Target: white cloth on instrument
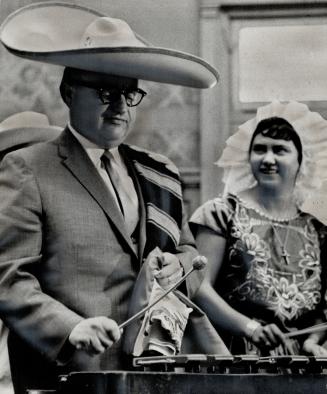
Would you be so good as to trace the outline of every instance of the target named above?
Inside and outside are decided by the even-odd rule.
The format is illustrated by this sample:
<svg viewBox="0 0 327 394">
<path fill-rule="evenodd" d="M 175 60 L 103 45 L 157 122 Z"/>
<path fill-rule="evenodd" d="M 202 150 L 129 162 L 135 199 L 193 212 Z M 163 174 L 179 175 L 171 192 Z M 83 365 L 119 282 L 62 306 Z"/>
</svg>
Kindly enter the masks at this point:
<svg viewBox="0 0 327 394">
<path fill-rule="evenodd" d="M 203 311 L 186 296 L 179 291 L 174 291 L 173 296 L 173 301 L 169 301 L 170 304 L 165 303 L 166 310 L 172 311 L 176 309 L 176 298 L 183 304 L 186 311 L 190 311 L 187 321 L 186 327 L 183 333 L 182 343 L 180 353 L 185 354 L 195 353 L 208 354 L 231 355 L 217 332 Z M 143 263 L 134 287 L 130 302 L 128 316 L 131 317 L 150 304 L 150 298 L 155 295 L 153 290 L 155 281 L 154 273 L 156 268 L 149 262 L 156 256 L 160 256 L 163 252 L 158 248 L 154 248 Z M 124 328 L 123 347 L 125 353 L 129 355 L 138 356 L 142 353 L 142 349 L 139 343 L 143 344 L 142 335 L 146 337 L 144 329 L 148 320 L 146 315 L 142 321 L 138 319 Z M 156 332 L 157 328 L 161 328 L 161 332 L 165 332 L 161 325 L 157 324 L 156 327 L 151 329 L 152 333 L 152 349 L 157 348 Z M 158 313 L 154 321 L 159 322 L 164 319 L 165 314 Z M 171 354 L 171 348 L 166 345 L 165 350 Z M 180 323 L 182 328 L 184 323 L 182 318 L 183 323 Z M 169 342 L 175 343 L 170 338 Z M 156 307 L 160 308 L 160 302 Z M 185 313 L 180 315 L 186 317 Z"/>
<path fill-rule="evenodd" d="M 140 330 L 135 343 L 133 355 L 140 356 L 145 351 L 155 351 L 167 356 L 178 354 L 181 348 L 182 340 L 189 315 L 193 309 L 188 307 L 172 292 L 171 292 L 146 313 Z M 154 279 L 152 290 L 149 301 L 150 304 L 161 296 L 166 291 Z"/>
</svg>

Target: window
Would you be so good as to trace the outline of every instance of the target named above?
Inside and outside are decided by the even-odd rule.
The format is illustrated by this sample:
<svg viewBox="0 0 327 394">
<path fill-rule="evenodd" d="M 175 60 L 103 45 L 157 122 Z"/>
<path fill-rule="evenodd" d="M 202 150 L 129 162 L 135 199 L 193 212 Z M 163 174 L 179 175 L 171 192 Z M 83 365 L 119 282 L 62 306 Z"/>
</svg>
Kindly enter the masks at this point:
<svg viewBox="0 0 327 394">
<path fill-rule="evenodd" d="M 248 27 L 239 29 L 239 89 L 238 94 L 240 103 L 261 102 L 270 101 L 274 99 L 284 100 L 323 101 L 327 99 L 327 25 L 300 25 L 298 26 L 282 26 Z"/>
</svg>

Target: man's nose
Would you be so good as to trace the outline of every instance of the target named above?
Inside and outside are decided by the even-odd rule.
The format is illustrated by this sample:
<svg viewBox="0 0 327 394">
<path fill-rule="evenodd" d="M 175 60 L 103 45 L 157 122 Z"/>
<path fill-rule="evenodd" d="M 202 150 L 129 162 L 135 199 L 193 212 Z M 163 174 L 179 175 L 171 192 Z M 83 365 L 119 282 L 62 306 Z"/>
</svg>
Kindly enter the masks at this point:
<svg viewBox="0 0 327 394">
<path fill-rule="evenodd" d="M 124 113 L 127 109 L 127 104 L 125 96 L 121 93 L 122 94 L 118 94 L 113 101 L 109 104 L 109 108 L 113 109 L 118 112 L 120 113 Z"/>
</svg>

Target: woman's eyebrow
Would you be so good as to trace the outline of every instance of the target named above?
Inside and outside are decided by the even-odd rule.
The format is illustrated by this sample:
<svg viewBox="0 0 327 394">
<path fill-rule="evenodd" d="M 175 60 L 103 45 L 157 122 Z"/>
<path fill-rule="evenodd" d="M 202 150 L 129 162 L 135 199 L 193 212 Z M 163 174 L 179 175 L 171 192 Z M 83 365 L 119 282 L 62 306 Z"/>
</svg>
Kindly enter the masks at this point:
<svg viewBox="0 0 327 394">
<path fill-rule="evenodd" d="M 263 143 L 257 143 L 253 144 L 253 149 L 254 147 L 257 148 L 265 148 L 267 145 Z"/>
</svg>

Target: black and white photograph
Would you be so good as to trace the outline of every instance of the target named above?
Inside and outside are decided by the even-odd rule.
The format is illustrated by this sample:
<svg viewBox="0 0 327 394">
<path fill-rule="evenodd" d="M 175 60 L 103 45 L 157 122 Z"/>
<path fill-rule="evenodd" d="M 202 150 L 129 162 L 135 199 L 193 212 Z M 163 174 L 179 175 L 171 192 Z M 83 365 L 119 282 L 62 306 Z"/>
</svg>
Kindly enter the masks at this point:
<svg viewBox="0 0 327 394">
<path fill-rule="evenodd" d="M 327 131 L 327 1 L 315 0 L 0 0 L 0 394 L 279 394 L 326 393 L 327 382 Z"/>
</svg>

